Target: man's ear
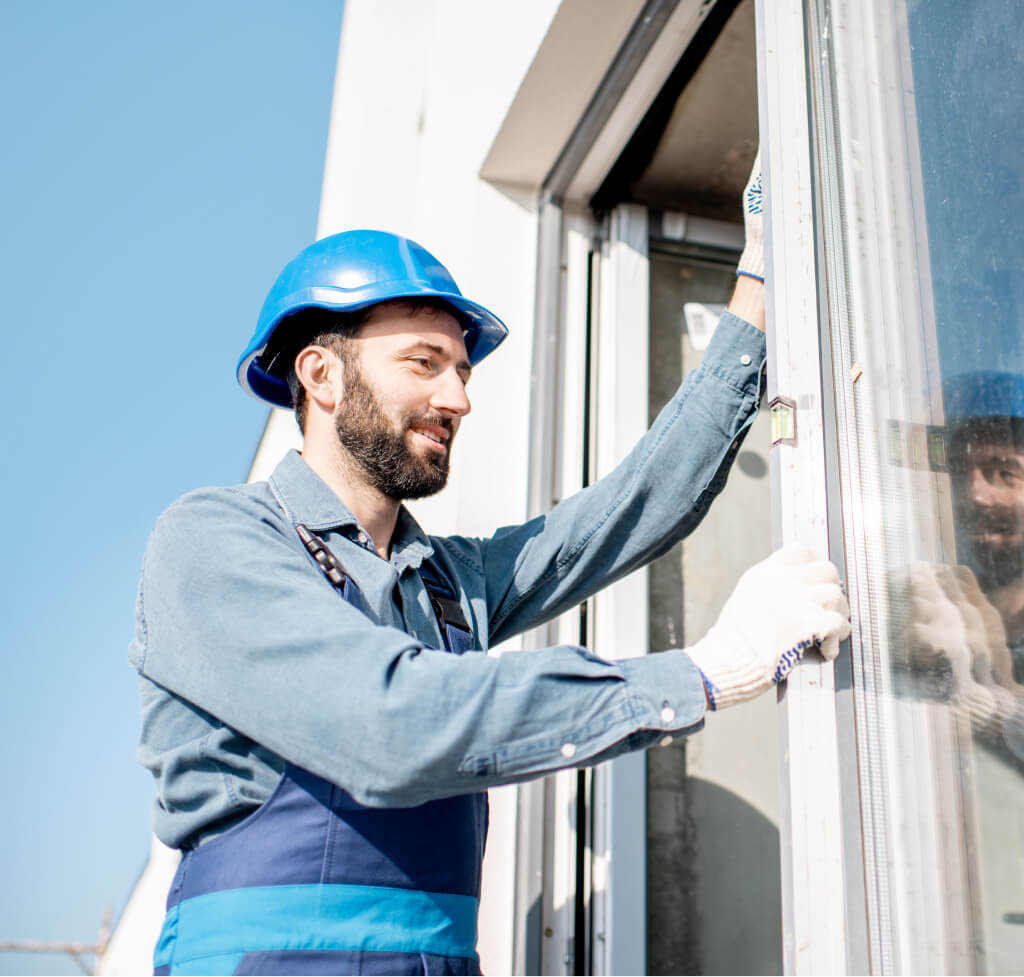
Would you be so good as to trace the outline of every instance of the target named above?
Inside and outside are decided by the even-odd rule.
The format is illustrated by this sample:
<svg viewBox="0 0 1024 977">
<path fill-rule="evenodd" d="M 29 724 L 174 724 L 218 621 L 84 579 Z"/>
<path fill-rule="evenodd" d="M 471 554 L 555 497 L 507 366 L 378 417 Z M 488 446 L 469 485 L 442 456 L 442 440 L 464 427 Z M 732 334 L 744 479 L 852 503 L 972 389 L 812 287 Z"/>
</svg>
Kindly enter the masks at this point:
<svg viewBox="0 0 1024 977">
<path fill-rule="evenodd" d="M 344 394 L 343 365 L 340 359 L 333 351 L 321 346 L 307 346 L 297 354 L 294 366 L 296 376 L 306 391 L 307 401 L 314 403 L 327 413 L 332 414 L 341 402 Z"/>
</svg>

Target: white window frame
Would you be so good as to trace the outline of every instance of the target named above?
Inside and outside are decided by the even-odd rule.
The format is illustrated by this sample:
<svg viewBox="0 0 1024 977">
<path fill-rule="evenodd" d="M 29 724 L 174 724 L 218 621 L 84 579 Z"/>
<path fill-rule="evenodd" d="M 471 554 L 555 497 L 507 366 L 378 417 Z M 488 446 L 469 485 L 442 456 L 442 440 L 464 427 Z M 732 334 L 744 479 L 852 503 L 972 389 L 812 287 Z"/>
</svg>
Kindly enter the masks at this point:
<svg viewBox="0 0 1024 977">
<path fill-rule="evenodd" d="M 948 560 L 952 541 L 948 486 L 930 472 L 904 471 L 905 498 L 934 499 L 935 510 L 914 516 L 934 530 L 896 539 L 886 525 L 879 470 L 884 419 L 872 415 L 874 400 L 853 390 L 862 366 L 855 360 L 851 338 L 859 340 L 872 383 L 889 398 L 880 409 L 909 421 L 937 423 L 926 402 L 908 402 L 896 378 L 913 373 L 917 389 L 933 389 L 939 376 L 906 23 L 895 6 L 839 2 L 826 6 L 818 0 L 756 0 L 762 157 L 767 185 L 766 231 L 770 352 L 769 395 L 784 394 L 797 402 L 797 444 L 776 446 L 771 457 L 776 542 L 800 541 L 829 554 L 845 571 L 853 615 L 853 635 L 834 666 L 811 660 L 793 672 L 783 693 L 783 884 L 784 966 L 787 973 L 975 972 L 984 965 L 972 935 L 970 753 L 962 753 L 956 769 L 948 764 L 965 732 L 939 707 L 898 697 L 891 688 L 888 593 L 878 574 L 896 551 L 905 559 Z M 919 764 L 907 782 L 906 761 L 891 750 L 912 741 Z M 885 340 L 885 328 L 900 328 L 905 344 L 892 348 Z M 845 247 L 848 226 L 872 246 Z M 835 191 L 842 184 L 845 212 L 837 209 Z M 860 130 L 838 134 L 834 122 Z"/>
<path fill-rule="evenodd" d="M 597 350 L 596 446 L 595 471 L 597 479 L 611 472 L 648 429 L 649 311 L 648 211 L 644 207 L 622 204 L 610 214 L 608 238 L 602 247 L 596 332 Z M 593 770 L 594 836 L 592 974 L 645 973 L 647 968 L 646 759 L 643 752 L 623 756 Z M 594 651 L 604 657 L 625 658 L 646 655 L 648 647 L 648 572 L 643 567 L 594 596 Z"/>
<path fill-rule="evenodd" d="M 768 334 L 769 342 L 768 399 L 782 395 L 796 403 L 796 444 L 776 444 L 770 456 L 774 545 L 800 542 L 823 554 L 829 552 L 828 509 L 817 269 L 811 154 L 812 148 L 807 96 L 804 8 L 801 0 L 756 0 L 756 15 L 761 155 L 767 192 L 765 221 Z M 783 966 L 786 974 L 838 974 L 867 972 L 858 933 L 857 888 L 859 825 L 850 825 L 850 807 L 845 804 L 840 775 L 841 740 L 836 691 L 836 666 L 809 655 L 790 675 L 780 694 L 782 904 L 783 908 Z M 842 566 L 842 554 L 831 554 Z"/>
</svg>

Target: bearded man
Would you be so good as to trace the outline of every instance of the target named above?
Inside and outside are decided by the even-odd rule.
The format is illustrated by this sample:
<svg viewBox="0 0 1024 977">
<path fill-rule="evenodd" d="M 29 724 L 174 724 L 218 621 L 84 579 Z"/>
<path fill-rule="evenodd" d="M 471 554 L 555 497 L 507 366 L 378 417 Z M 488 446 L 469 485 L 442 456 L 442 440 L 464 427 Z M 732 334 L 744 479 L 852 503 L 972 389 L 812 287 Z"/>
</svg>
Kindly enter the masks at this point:
<svg viewBox="0 0 1024 977">
<path fill-rule="evenodd" d="M 944 444 L 951 483 L 959 566 L 913 564 L 903 576 L 902 585 L 909 611 L 905 640 L 910 663 L 925 674 L 942 695 L 968 717 L 980 741 L 1019 765 L 1024 758 L 1024 377 L 1007 372 L 981 371 L 952 376 L 942 384 L 946 423 Z"/>
<path fill-rule="evenodd" d="M 834 566 L 801 549 L 783 549 L 744 575 L 714 629 L 691 648 L 625 661 L 602 660 L 581 647 L 558 647 L 494 657 L 480 652 L 556 616 L 662 552 L 695 527 L 718 490 L 757 408 L 765 350 L 758 176 L 757 236 L 745 253 L 731 310 L 724 314 L 702 363 L 629 456 L 609 476 L 525 525 L 503 528 L 487 539 L 427 536 L 401 503 L 444 487 L 456 434 L 470 409 L 467 386 L 473 367 L 505 338 L 506 327 L 487 310 L 463 297 L 440 262 L 413 241 L 376 231 L 345 232 L 315 243 L 289 264 L 273 288 L 237 373 L 244 388 L 269 402 L 294 408 L 305 437 L 302 453 L 289 453 L 266 482 L 191 492 L 160 517 L 147 550 L 139 594 L 133 663 L 139 672 L 143 723 L 139 757 L 156 777 L 155 829 L 161 840 L 183 851 L 155 961 L 159 973 L 478 973 L 476 921 L 487 820 L 486 789 L 602 761 L 695 731 L 706 713 L 767 691 L 813 645 L 831 659 L 849 630 L 849 611 Z"/>
<path fill-rule="evenodd" d="M 951 471 L 959 554 L 1002 619 L 1017 681 L 1024 682 L 1024 378 L 1017 373 L 982 371 L 952 377 L 944 385 L 949 465 Z"/>
</svg>

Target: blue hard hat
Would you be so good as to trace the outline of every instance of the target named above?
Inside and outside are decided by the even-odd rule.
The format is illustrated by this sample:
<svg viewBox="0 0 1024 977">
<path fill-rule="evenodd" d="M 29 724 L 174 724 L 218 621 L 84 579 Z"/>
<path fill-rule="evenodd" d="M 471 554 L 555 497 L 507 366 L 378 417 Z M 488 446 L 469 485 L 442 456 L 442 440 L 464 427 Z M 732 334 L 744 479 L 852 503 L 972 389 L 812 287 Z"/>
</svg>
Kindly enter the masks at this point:
<svg viewBox="0 0 1024 977">
<path fill-rule="evenodd" d="M 1024 376 L 1016 373 L 996 371 L 978 371 L 949 377 L 943 383 L 943 401 L 947 423 L 962 423 L 970 420 L 988 418 L 1024 418 Z"/>
<path fill-rule="evenodd" d="M 281 272 L 264 302 L 255 333 L 238 362 L 237 378 L 241 386 L 256 397 L 277 406 L 291 408 L 292 401 L 286 378 L 290 363 L 267 365 L 261 362 L 270 340 L 283 321 L 303 309 L 316 308 L 349 312 L 394 299 L 431 298 L 445 303 L 462 326 L 469 360 L 474 366 L 497 347 L 507 335 L 507 327 L 487 309 L 463 297 L 449 272 L 434 256 L 413 241 L 383 231 L 352 230 L 326 237 L 305 248 Z"/>
</svg>

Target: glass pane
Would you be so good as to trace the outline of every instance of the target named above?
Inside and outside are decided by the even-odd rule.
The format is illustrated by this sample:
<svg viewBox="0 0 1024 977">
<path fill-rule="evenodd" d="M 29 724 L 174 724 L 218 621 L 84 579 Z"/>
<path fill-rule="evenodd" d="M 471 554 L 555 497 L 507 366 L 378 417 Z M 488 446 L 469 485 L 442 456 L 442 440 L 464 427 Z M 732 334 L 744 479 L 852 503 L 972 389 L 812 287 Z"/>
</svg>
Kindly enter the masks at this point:
<svg viewBox="0 0 1024 977">
<path fill-rule="evenodd" d="M 1024 74 L 1020 43 L 1024 26 L 1024 9 L 1019 2 L 934 1 L 912 4 L 908 18 L 944 408 L 946 459 L 951 477 L 957 566 L 935 576 L 943 591 L 927 630 L 934 631 L 943 609 L 956 608 L 963 639 L 932 641 L 930 633 L 909 649 L 915 664 L 934 680 L 936 671 L 952 705 L 966 715 L 971 728 L 975 781 L 971 786 L 977 814 L 977 891 L 972 894 L 978 924 L 979 964 L 991 973 L 1021 973 L 1024 968 L 1024 714 L 1024 578 L 1024 340 L 1021 328 L 1024 232 L 1020 127 L 1024 119 Z"/>
<path fill-rule="evenodd" d="M 648 840 L 649 974 L 781 974 L 778 759 L 775 697 L 767 696 L 716 715 L 700 733 L 677 740 L 672 746 L 648 751 Z M 768 419 L 762 412 L 745 441 L 724 490 L 694 534 L 648 568 L 651 651 L 684 646 L 707 633 L 743 570 L 772 551 L 767 456 L 769 441 Z M 672 396 L 685 374 L 698 366 L 711 331 L 735 283 L 735 256 L 676 247 L 671 251 L 652 242 L 650 265 L 650 420 Z"/>
<path fill-rule="evenodd" d="M 1020 134 L 1024 116 L 1021 41 L 1024 6 L 1011 0 L 822 0 L 812 5 L 811 83 L 819 138 L 817 149 L 834 389 L 837 403 L 842 514 L 855 623 L 854 668 L 872 969 L 882 972 L 1024 972 L 1024 660 L 1024 336 L 1021 329 L 1024 220 Z"/>
</svg>

